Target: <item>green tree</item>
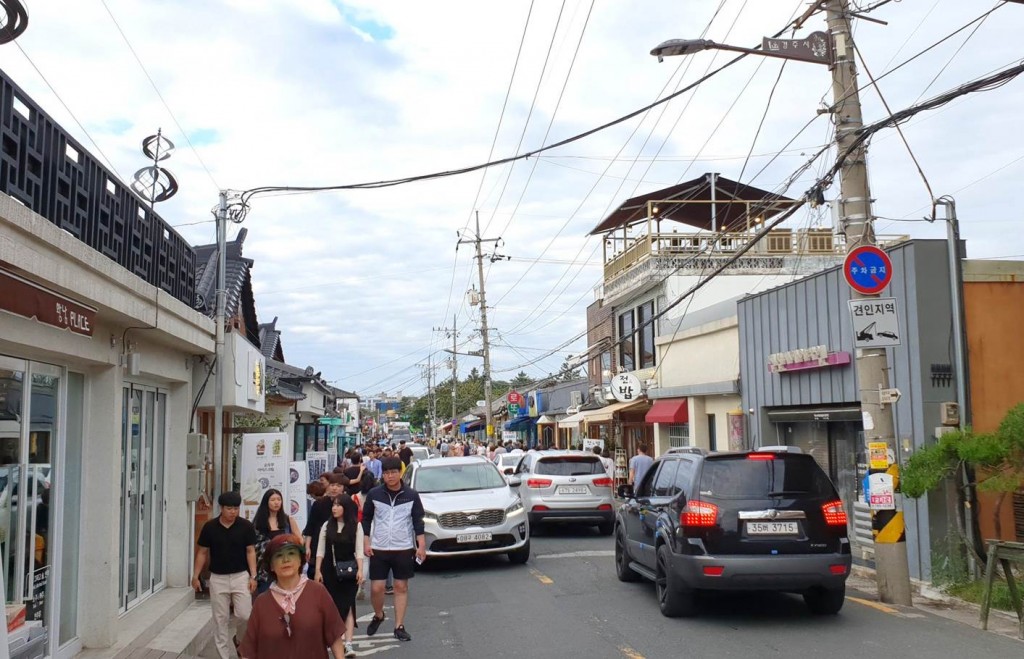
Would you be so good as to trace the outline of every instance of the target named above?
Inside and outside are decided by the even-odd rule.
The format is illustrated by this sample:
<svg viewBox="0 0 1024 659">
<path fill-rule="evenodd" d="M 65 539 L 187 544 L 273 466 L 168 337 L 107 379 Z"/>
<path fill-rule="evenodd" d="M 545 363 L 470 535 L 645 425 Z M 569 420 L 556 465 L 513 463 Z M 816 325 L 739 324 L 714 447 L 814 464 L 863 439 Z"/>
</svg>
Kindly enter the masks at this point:
<svg viewBox="0 0 1024 659">
<path fill-rule="evenodd" d="M 581 368 L 567 357 L 560 368 L 558 375 L 556 376 L 559 381 L 565 382 L 577 379 L 581 377 Z"/>
<path fill-rule="evenodd" d="M 901 472 L 901 492 L 912 498 L 917 498 L 939 486 L 947 477 L 960 476 L 968 465 L 975 468 L 975 478 L 967 487 L 976 487 L 980 491 L 996 493 L 998 497 L 993 510 L 994 526 L 997 537 L 1002 535 L 1000 513 L 1006 497 L 1024 486 L 1024 402 L 1009 410 L 994 433 L 975 433 L 970 428 L 944 434 L 936 443 L 923 448 L 910 457 Z"/>
<path fill-rule="evenodd" d="M 528 387 L 532 383 L 532 379 L 523 371 L 520 371 L 512 380 L 510 384 L 512 389 L 519 390 Z"/>
</svg>

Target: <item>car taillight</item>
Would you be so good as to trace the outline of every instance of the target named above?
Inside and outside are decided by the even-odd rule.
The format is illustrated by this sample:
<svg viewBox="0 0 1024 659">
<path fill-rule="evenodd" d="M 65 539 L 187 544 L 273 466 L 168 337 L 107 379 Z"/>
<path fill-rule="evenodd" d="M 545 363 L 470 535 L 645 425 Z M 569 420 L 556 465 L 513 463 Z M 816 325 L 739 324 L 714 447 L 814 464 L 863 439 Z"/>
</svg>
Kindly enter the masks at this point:
<svg viewBox="0 0 1024 659">
<path fill-rule="evenodd" d="M 775 455 L 770 453 L 752 453 L 747 455 L 747 459 L 752 460 L 771 460 L 775 459 Z"/>
<path fill-rule="evenodd" d="M 527 480 L 527 487 L 532 488 L 546 488 L 551 486 L 553 481 L 551 479 L 531 478 Z"/>
<path fill-rule="evenodd" d="M 597 487 L 612 487 L 613 483 L 613 479 L 606 477 L 602 478 L 597 478 L 593 480 L 593 485 Z"/>
<path fill-rule="evenodd" d="M 548 506 L 540 505 L 536 505 L 532 507 L 532 511 L 537 512 L 541 512 L 548 511 L 549 507 Z"/>
<path fill-rule="evenodd" d="M 612 505 L 610 504 L 600 504 L 597 509 L 600 511 L 609 511 L 613 509 Z"/>
<path fill-rule="evenodd" d="M 695 500 L 687 503 L 681 512 L 680 517 L 680 524 L 684 527 L 695 527 L 702 528 L 713 527 L 716 525 L 718 510 L 717 505 L 711 503 Z"/>
<path fill-rule="evenodd" d="M 846 566 L 843 564 L 834 564 L 830 566 L 830 573 L 834 575 L 842 575 L 846 574 Z"/>
<path fill-rule="evenodd" d="M 822 505 L 823 514 L 827 525 L 832 526 L 841 526 L 845 528 L 848 523 L 847 515 L 843 507 L 842 501 L 836 500 Z"/>
</svg>

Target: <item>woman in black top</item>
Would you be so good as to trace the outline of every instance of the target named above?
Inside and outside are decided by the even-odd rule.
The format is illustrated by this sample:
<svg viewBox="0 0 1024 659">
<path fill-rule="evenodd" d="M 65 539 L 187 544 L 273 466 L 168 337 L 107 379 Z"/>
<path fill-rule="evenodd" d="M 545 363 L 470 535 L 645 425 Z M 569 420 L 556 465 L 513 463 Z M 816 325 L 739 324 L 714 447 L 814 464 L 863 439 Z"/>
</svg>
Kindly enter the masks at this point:
<svg viewBox="0 0 1024 659">
<path fill-rule="evenodd" d="M 259 506 L 253 518 L 253 522 L 257 535 L 257 593 L 262 593 L 268 589 L 272 580 L 265 563 L 262 559 L 267 545 L 271 539 L 283 534 L 297 534 L 301 531 L 295 519 L 284 511 L 284 500 L 280 491 L 272 488 L 265 493 Z"/>
<path fill-rule="evenodd" d="M 324 584 L 331 595 L 346 626 L 346 643 L 352 643 L 356 619 L 355 602 L 356 593 L 363 576 L 362 562 L 356 554 L 357 549 L 362 545 L 362 530 L 358 520 L 358 506 L 348 494 L 341 494 L 333 500 L 332 516 L 321 529 L 315 564 L 315 580 Z M 338 561 L 355 561 L 357 572 L 355 579 L 344 581 L 339 580 L 336 574 L 335 565 Z"/>
</svg>

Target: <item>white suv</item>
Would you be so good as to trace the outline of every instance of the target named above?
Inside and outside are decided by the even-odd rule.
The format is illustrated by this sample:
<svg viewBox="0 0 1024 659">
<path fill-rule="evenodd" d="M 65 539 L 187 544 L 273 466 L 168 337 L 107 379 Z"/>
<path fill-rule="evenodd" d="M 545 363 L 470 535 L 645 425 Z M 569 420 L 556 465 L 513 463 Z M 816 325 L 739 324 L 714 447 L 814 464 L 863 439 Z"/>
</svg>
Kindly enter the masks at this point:
<svg viewBox="0 0 1024 659">
<path fill-rule="evenodd" d="M 603 463 L 595 453 L 584 451 L 546 451 L 527 453 L 515 470 L 513 483 L 519 482 L 518 489 L 531 524 L 564 522 L 595 524 L 602 535 L 611 535 L 614 530 L 614 501 L 612 493 L 612 479 L 608 476 Z"/>
<path fill-rule="evenodd" d="M 419 493 L 424 509 L 424 530 L 428 557 L 437 558 L 457 556 L 506 553 L 511 563 L 527 563 L 530 551 L 529 523 L 521 501 L 494 464 L 481 457 L 471 456 L 432 459 L 412 462 L 404 475 L 405 482 Z"/>
</svg>

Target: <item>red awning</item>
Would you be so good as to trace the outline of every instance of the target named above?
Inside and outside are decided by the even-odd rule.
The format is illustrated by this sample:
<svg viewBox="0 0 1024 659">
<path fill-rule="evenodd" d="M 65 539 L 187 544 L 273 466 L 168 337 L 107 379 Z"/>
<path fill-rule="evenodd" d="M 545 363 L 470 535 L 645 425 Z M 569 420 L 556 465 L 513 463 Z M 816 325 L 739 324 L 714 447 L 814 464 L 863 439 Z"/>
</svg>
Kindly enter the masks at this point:
<svg viewBox="0 0 1024 659">
<path fill-rule="evenodd" d="M 656 400 L 653 405 L 644 418 L 647 423 L 674 424 L 688 423 L 688 407 L 686 398 L 678 398 L 676 399 L 664 399 Z"/>
</svg>

